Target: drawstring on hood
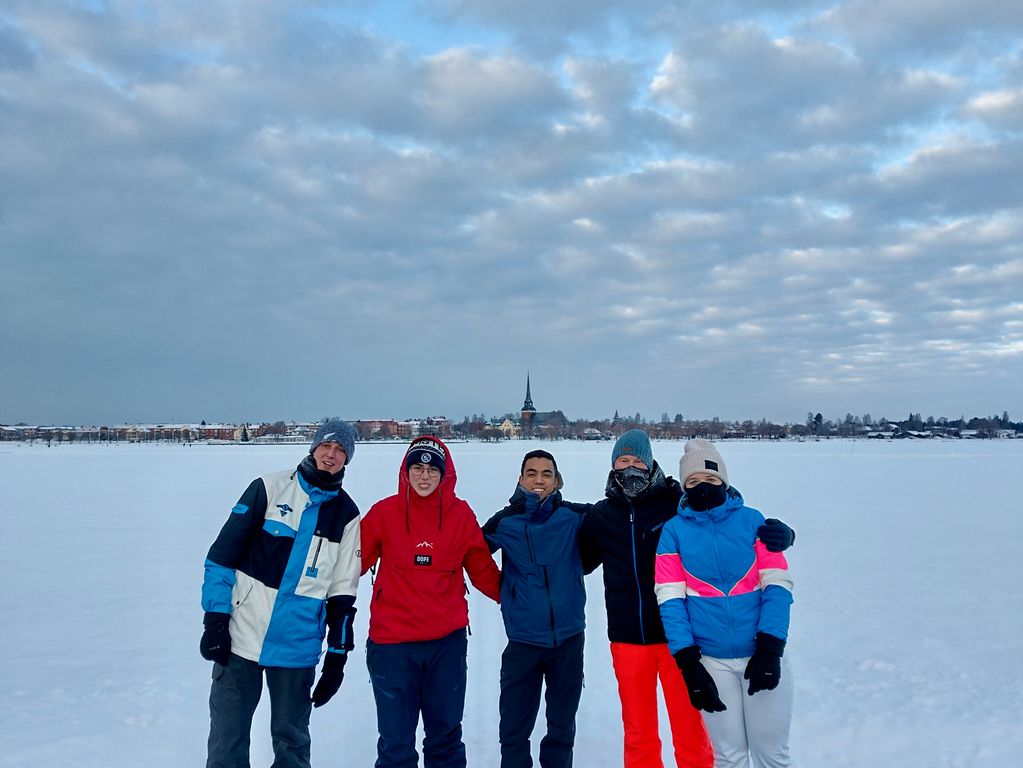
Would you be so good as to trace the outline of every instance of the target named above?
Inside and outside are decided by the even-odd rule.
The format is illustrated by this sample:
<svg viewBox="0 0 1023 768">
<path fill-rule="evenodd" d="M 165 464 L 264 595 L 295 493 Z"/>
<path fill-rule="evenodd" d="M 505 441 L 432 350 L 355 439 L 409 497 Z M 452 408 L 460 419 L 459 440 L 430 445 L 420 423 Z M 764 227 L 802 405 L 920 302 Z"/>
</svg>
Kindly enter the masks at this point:
<svg viewBox="0 0 1023 768">
<path fill-rule="evenodd" d="M 434 490 L 428 497 L 420 497 L 409 485 L 406 489 L 405 498 L 405 518 L 406 532 L 411 534 L 411 529 L 409 519 L 410 500 L 414 497 L 417 499 L 424 500 L 431 497 L 438 492 L 439 488 Z M 443 498 L 438 497 L 438 531 L 443 527 Z"/>
</svg>

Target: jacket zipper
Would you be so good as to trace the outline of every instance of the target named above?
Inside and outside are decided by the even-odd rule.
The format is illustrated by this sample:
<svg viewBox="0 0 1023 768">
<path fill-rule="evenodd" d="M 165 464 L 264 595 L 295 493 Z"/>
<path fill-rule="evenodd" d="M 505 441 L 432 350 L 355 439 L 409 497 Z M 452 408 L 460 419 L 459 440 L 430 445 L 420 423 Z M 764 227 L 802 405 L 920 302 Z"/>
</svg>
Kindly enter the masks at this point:
<svg viewBox="0 0 1023 768">
<path fill-rule="evenodd" d="M 638 574 L 638 567 L 636 547 L 635 515 L 634 508 L 630 501 L 630 527 L 634 576 L 637 588 L 638 610 L 641 644 L 646 645 L 645 631 L 643 619 L 643 601 L 641 587 Z"/>
<path fill-rule="evenodd" d="M 735 624 L 732 614 L 732 606 L 729 594 L 723 594 L 724 600 L 728 617 L 729 633 L 731 640 L 732 651 L 733 657 L 738 657 L 738 651 L 735 636 Z M 712 518 L 710 521 L 715 555 L 717 562 L 719 576 L 724 584 L 724 570 L 718 544 L 718 531 L 717 524 Z"/>
<path fill-rule="evenodd" d="M 549 584 L 547 567 L 544 565 L 543 567 L 545 590 L 548 602 L 551 628 L 554 647 L 558 645 L 553 604 Z"/>
<path fill-rule="evenodd" d="M 322 547 L 323 539 L 319 538 L 312 562 L 305 570 L 305 574 L 307 577 L 315 579 L 318 575 L 317 562 L 321 547 Z M 320 534 L 318 530 L 316 534 Z"/>
<path fill-rule="evenodd" d="M 544 577 L 545 592 L 547 599 L 549 611 L 549 615 L 552 637 L 554 646 L 557 646 L 557 639 L 555 618 L 552 598 L 550 592 L 548 572 L 546 565 L 541 565 Z M 533 564 L 537 564 L 529 531 L 529 525 L 524 523 L 524 532 L 531 559 Z"/>
<path fill-rule="evenodd" d="M 317 546 L 315 551 L 313 560 L 311 565 L 311 569 L 315 570 L 318 559 L 324 538 L 320 538 L 317 543 Z"/>
</svg>

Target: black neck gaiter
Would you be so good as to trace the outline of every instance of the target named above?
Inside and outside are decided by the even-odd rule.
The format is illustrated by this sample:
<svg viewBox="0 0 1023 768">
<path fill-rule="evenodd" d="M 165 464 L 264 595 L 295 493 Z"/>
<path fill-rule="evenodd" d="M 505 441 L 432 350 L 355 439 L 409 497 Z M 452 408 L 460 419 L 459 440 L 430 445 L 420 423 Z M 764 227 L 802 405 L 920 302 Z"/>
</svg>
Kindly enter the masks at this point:
<svg viewBox="0 0 1023 768">
<path fill-rule="evenodd" d="M 332 491 L 340 489 L 344 474 L 344 466 L 338 473 L 334 474 L 318 469 L 315 460 L 310 454 L 303 459 L 298 468 L 304 478 L 311 484 L 323 490 Z"/>
<path fill-rule="evenodd" d="M 628 467 L 620 470 L 615 470 L 616 479 L 625 495 L 629 500 L 633 499 L 649 486 L 651 478 L 651 471 L 634 467 Z"/>
<path fill-rule="evenodd" d="M 687 505 L 695 511 L 705 511 L 720 506 L 726 500 L 726 486 L 702 482 L 693 487 L 685 489 Z"/>
</svg>

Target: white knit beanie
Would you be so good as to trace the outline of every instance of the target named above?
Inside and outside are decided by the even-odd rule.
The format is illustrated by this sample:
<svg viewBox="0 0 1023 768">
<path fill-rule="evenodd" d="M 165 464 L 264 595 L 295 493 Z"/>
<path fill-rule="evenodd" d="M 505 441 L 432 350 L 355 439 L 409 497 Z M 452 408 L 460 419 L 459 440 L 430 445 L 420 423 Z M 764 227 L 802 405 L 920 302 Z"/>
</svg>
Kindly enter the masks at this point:
<svg viewBox="0 0 1023 768">
<path fill-rule="evenodd" d="M 726 486 L 729 484 L 726 467 L 722 457 L 710 441 L 699 438 L 690 439 L 685 445 L 683 455 L 680 461 L 680 480 L 683 485 L 690 476 L 699 473 L 705 473 L 719 478 Z"/>
</svg>

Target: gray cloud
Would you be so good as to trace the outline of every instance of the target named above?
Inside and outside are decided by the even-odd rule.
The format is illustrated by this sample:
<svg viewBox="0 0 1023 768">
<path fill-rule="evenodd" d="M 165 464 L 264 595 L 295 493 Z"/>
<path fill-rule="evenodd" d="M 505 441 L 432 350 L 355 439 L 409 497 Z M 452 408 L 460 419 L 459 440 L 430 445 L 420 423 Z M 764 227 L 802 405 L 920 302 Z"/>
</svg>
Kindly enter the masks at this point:
<svg viewBox="0 0 1023 768">
<path fill-rule="evenodd" d="M 1019 13 L 986 3 L 968 22 L 952 4 L 896 4 L 886 23 L 862 3 L 774 2 L 743 18 L 740 5 L 448 3 L 409 17 L 407 37 L 374 20 L 375 7 L 282 3 L 123 3 L 87 5 L 12 3 L 0 18 L 0 341 L 8 366 L 0 388 L 0 421 L 191 420 L 502 413 L 518 406 L 525 370 L 531 370 L 538 408 L 560 407 L 573 417 L 632 412 L 801 419 L 807 410 L 896 416 L 912 410 L 950 415 L 1016 410 L 1023 349 L 1021 194 Z M 458 43 L 445 44 L 438 18 L 461 24 Z"/>
<path fill-rule="evenodd" d="M 811 26 L 819 26 L 842 35 L 865 54 L 933 57 L 938 58 L 952 54 L 968 54 L 990 49 L 992 39 L 1004 44 L 1018 40 L 1018 28 L 1023 22 L 1023 10 L 1017 3 L 1007 3 L 996 0 L 979 0 L 965 4 L 954 0 L 899 0 L 880 2 L 876 0 L 851 0 L 832 7 L 811 22 Z"/>
</svg>

